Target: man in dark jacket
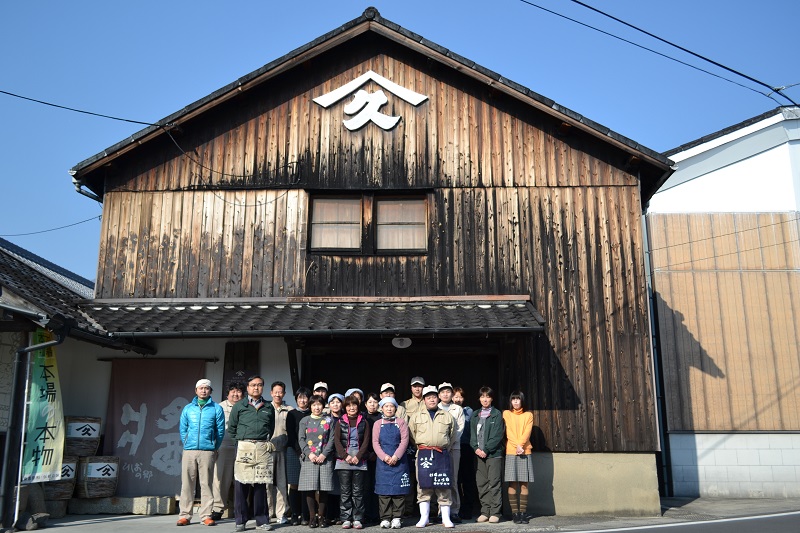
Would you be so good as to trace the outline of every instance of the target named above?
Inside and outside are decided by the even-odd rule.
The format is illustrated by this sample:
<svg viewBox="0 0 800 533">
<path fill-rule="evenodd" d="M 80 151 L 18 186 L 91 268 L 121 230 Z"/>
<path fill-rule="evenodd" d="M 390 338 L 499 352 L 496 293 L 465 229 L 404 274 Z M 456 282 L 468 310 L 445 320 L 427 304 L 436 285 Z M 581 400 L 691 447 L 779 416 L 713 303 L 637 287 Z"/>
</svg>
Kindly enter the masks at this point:
<svg viewBox="0 0 800 533">
<path fill-rule="evenodd" d="M 182 476 L 180 503 L 180 514 L 177 526 L 188 526 L 192 517 L 196 483 L 199 477 L 201 492 L 201 503 L 199 512 L 202 523 L 211 527 L 216 523 L 211 517 L 213 502 L 212 481 L 217 451 L 222 442 L 225 431 L 225 419 L 223 409 L 211 399 L 212 387 L 209 379 L 201 379 L 196 384 L 196 396 L 181 412 L 179 428 L 183 449 L 181 470 Z"/>
<path fill-rule="evenodd" d="M 275 411 L 271 402 L 263 399 L 264 380 L 259 376 L 252 376 L 247 381 L 247 395 L 231 409 L 227 428 L 232 438 L 237 441 L 237 453 L 234 465 L 234 505 L 236 525 L 235 531 L 245 531 L 246 523 L 250 518 L 247 500 L 252 492 L 253 512 L 257 530 L 271 530 L 266 499 L 266 486 L 274 482 L 274 461 L 272 454 L 276 448 L 272 440 L 275 429 Z"/>
</svg>

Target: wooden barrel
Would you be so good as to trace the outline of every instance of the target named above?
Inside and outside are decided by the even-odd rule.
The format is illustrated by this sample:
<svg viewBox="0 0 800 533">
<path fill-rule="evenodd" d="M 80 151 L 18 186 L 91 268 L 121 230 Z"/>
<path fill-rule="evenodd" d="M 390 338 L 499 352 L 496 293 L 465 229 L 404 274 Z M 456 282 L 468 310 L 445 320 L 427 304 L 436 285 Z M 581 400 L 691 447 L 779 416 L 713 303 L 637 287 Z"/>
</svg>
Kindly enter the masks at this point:
<svg viewBox="0 0 800 533">
<path fill-rule="evenodd" d="M 79 459 L 76 492 L 77 498 L 97 498 L 114 496 L 116 491 L 119 468 L 119 457 L 113 456 L 95 456 L 93 457 L 83 457 Z"/>
<path fill-rule="evenodd" d="M 72 497 L 75 487 L 77 474 L 78 460 L 78 456 L 65 456 L 62 458 L 61 475 L 61 480 L 42 483 L 45 500 L 55 501 L 64 500 L 68 500 Z"/>
<path fill-rule="evenodd" d="M 100 440 L 100 427 L 101 419 L 96 417 L 89 417 L 67 416 L 65 419 L 65 445 L 64 454 L 70 456 L 84 457 L 95 455 L 97 452 Z"/>
</svg>

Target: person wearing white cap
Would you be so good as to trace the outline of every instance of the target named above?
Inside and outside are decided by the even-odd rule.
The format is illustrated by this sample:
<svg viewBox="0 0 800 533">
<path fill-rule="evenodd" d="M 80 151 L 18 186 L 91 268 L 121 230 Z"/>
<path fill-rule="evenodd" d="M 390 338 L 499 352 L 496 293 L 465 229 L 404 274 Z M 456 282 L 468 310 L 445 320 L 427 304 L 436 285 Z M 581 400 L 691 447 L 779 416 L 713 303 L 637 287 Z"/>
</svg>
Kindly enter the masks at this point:
<svg viewBox="0 0 800 533">
<path fill-rule="evenodd" d="M 420 376 L 415 376 L 410 379 L 411 397 L 400 404 L 399 407 L 402 407 L 405 413 L 405 417 L 408 422 L 413 414 L 417 412 L 424 407 L 423 397 L 422 393 L 425 385 L 425 380 Z M 411 517 L 414 503 L 414 497 L 412 490 L 406 498 L 404 516 Z M 412 486 L 416 486 L 416 468 L 410 468 Z M 413 455 L 415 451 L 413 443 L 409 447 L 409 454 Z"/>
<path fill-rule="evenodd" d="M 388 382 L 381 385 L 380 392 L 380 397 L 383 398 L 391 397 L 396 399 L 395 396 L 395 388 L 393 384 Z M 397 404 L 395 416 L 399 418 L 406 418 L 406 410 L 404 406 Z"/>
<path fill-rule="evenodd" d="M 212 389 L 210 379 L 200 379 L 195 386 L 196 397 L 181 411 L 179 426 L 180 437 L 184 447 L 181 464 L 181 478 L 180 513 L 177 526 L 188 526 L 192 518 L 196 483 L 199 483 L 201 490 L 201 501 L 199 513 L 202 523 L 207 526 L 215 526 L 215 522 L 211 517 L 213 506 L 213 495 L 212 484 L 216 453 L 223 440 L 225 433 L 225 417 L 222 408 L 211 399 Z"/>
<path fill-rule="evenodd" d="M 440 409 L 446 411 L 453 417 L 455 425 L 454 440 L 450 455 L 452 471 L 452 494 L 451 519 L 456 523 L 461 523 L 461 518 L 459 517 L 460 505 L 460 500 L 457 483 L 460 461 L 461 451 L 460 446 L 461 440 L 465 427 L 465 415 L 462 407 L 452 402 L 453 390 L 452 384 L 448 382 L 444 382 L 438 385 L 438 393 L 440 401 L 438 405 Z"/>
<path fill-rule="evenodd" d="M 416 467 L 418 484 L 417 496 L 420 512 L 420 520 L 415 526 L 422 529 L 429 524 L 430 506 L 431 497 L 435 494 L 439 503 L 443 525 L 447 528 L 455 527 L 450 518 L 452 471 L 449 454 L 455 439 L 454 421 L 451 415 L 438 407 L 438 392 L 436 387 L 429 386 L 423 390 L 424 409 L 418 411 L 409 417 L 408 424 L 411 438 L 417 447 Z"/>
<path fill-rule="evenodd" d="M 425 386 L 425 381 L 421 376 L 416 376 L 411 379 L 410 385 L 412 396 L 400 404 L 405 408 L 406 416 L 408 418 L 423 407 L 423 389 Z"/>
</svg>

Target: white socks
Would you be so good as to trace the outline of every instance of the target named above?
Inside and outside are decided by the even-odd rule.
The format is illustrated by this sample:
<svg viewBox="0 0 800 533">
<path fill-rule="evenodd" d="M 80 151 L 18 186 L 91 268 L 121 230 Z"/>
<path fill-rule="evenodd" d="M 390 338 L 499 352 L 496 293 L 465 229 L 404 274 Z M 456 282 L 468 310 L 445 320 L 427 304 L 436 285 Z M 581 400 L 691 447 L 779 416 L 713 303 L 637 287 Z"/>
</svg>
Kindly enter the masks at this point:
<svg viewBox="0 0 800 533">
<path fill-rule="evenodd" d="M 426 527 L 429 523 L 430 506 L 430 502 L 419 502 L 420 516 L 420 521 L 416 525 L 417 528 L 422 528 Z M 449 506 L 448 508 L 448 522 L 449 520 Z"/>
<path fill-rule="evenodd" d="M 450 513 L 451 507 L 442 505 L 440 508 L 442 520 L 442 523 L 445 528 L 453 528 L 454 524 L 450 518 Z"/>
</svg>

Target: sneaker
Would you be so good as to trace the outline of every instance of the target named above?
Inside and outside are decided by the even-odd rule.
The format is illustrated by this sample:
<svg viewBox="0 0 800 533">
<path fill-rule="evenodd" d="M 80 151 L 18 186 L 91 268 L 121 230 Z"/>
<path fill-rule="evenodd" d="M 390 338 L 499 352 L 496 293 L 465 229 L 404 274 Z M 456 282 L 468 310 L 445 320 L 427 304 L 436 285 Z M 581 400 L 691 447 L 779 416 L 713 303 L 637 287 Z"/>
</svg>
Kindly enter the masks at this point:
<svg viewBox="0 0 800 533">
<path fill-rule="evenodd" d="M 204 519 L 202 522 L 203 525 L 208 526 L 214 526 L 216 525 L 216 521 L 209 517 L 209 518 Z"/>
<path fill-rule="evenodd" d="M 352 527 L 352 523 L 348 520 L 345 520 L 342 524 L 342 529 L 349 529 Z"/>
<path fill-rule="evenodd" d="M 180 518 L 177 522 L 176 525 L 179 526 L 188 526 L 190 523 L 189 519 L 184 518 Z"/>
<path fill-rule="evenodd" d="M 220 521 L 222 518 L 222 512 L 213 512 L 210 514 L 210 518 L 215 521 Z"/>
<path fill-rule="evenodd" d="M 277 523 L 281 525 L 289 524 L 289 519 L 288 519 L 285 517 L 281 517 L 278 521 L 277 519 Z"/>
<path fill-rule="evenodd" d="M 500 517 L 494 515 L 490 517 L 489 516 L 488 522 L 491 523 L 496 523 L 500 522 Z"/>
<path fill-rule="evenodd" d="M 485 515 L 481 514 L 477 519 L 478 524 L 479 523 L 483 523 L 488 521 L 489 519 L 489 517 Z"/>
<path fill-rule="evenodd" d="M 235 532 L 243 532 L 247 529 L 246 528 L 245 524 L 236 524 L 235 527 Z"/>
<path fill-rule="evenodd" d="M 271 531 L 273 530 L 273 526 L 269 523 L 265 523 L 257 526 L 255 528 L 256 531 Z"/>
<path fill-rule="evenodd" d="M 363 529 L 363 526 L 361 522 L 357 520 L 356 519 L 353 523 L 353 528 L 356 529 Z"/>
<path fill-rule="evenodd" d="M 392 520 L 391 527 L 393 529 L 399 529 L 402 527 L 402 523 L 400 518 L 395 518 Z"/>
<path fill-rule="evenodd" d="M 380 527 L 384 529 L 386 529 L 390 528 L 390 522 L 387 520 L 382 520 L 380 523 Z"/>
</svg>

